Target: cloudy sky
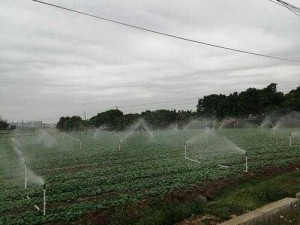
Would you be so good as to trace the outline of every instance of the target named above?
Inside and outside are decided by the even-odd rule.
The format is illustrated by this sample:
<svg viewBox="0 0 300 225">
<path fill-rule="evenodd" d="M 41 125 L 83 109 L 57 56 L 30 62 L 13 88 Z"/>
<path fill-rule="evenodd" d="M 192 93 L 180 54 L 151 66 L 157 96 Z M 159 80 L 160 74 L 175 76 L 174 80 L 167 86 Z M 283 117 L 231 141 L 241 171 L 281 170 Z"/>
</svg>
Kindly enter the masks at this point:
<svg viewBox="0 0 300 225">
<path fill-rule="evenodd" d="M 272 82 L 278 83 L 278 90 L 286 92 L 300 85 L 300 63 L 296 63 L 251 56 L 178 40 L 114 24 L 39 4 L 29 0 L 0 0 L 0 115 L 9 121 L 32 120 L 43 120 L 47 122 L 56 122 L 60 116 L 79 115 L 86 111 L 89 117 L 97 113 L 117 106 L 126 113 L 161 108 L 189 109 L 196 110 L 197 98 L 214 93 L 226 93 L 244 90 L 249 87 L 263 88 Z M 300 60 L 300 17 L 295 15 L 288 10 L 265 0 L 211 0 L 207 1 L 197 0 L 186 1 L 182 0 L 72 0 L 44 0 L 50 3 L 167 33 L 206 42 L 255 52 Z M 295 5 L 300 6 L 300 0 L 286 0 Z"/>
</svg>

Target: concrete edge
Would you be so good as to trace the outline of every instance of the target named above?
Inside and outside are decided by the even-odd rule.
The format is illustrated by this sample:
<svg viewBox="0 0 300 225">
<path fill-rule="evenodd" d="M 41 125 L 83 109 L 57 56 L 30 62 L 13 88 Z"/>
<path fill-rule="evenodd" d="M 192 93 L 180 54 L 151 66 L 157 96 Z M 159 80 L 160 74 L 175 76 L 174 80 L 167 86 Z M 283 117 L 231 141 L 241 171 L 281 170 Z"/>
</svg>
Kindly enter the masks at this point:
<svg viewBox="0 0 300 225">
<path fill-rule="evenodd" d="M 259 219 L 259 218 L 264 216 L 268 214 L 274 213 L 279 210 L 289 207 L 291 204 L 295 204 L 297 201 L 300 202 L 300 193 L 299 193 L 295 196 L 298 198 L 285 198 L 276 202 L 274 202 L 272 203 L 257 209 L 248 213 L 244 214 L 240 216 L 224 222 L 222 223 L 217 224 L 220 225 L 240 225 L 251 221 L 255 219 Z"/>
</svg>

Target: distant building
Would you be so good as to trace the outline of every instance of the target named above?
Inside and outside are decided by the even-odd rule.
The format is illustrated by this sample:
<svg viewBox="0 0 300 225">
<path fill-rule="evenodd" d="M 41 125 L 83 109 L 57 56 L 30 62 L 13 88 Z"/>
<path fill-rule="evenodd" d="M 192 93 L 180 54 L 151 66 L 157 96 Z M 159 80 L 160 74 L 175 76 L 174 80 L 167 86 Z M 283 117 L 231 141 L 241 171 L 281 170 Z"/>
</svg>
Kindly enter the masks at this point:
<svg viewBox="0 0 300 225">
<path fill-rule="evenodd" d="M 56 124 L 51 124 L 43 123 L 42 126 L 44 128 L 56 128 Z"/>
<path fill-rule="evenodd" d="M 10 123 L 10 127 L 21 128 L 42 128 L 43 126 L 43 125 L 42 121 L 30 121 L 28 122 L 16 122 Z"/>
</svg>

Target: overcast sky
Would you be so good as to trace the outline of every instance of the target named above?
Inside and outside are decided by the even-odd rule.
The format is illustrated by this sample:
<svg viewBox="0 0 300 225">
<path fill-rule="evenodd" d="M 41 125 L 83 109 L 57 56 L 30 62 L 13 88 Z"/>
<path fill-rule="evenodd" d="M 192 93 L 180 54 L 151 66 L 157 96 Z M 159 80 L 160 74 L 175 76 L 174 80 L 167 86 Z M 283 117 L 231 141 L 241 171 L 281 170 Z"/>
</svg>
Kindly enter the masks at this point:
<svg viewBox="0 0 300 225">
<path fill-rule="evenodd" d="M 161 108 L 189 109 L 196 110 L 197 98 L 214 93 L 230 93 L 234 91 L 242 91 L 249 87 L 263 88 L 272 82 L 278 83 L 278 90 L 286 92 L 300 85 L 300 64 L 246 55 L 182 41 L 110 23 L 43 5 L 27 0 L 0 0 L 0 115 L 9 121 L 32 120 L 43 120 L 47 122 L 56 122 L 60 116 L 83 114 L 85 109 L 89 117 L 107 109 L 117 106 L 126 113 Z M 265 0 L 139 0 L 44 0 L 51 3 L 155 30 L 210 43 L 272 55 L 300 60 L 300 16 L 296 16 L 288 10 Z M 300 0 L 286 0 L 295 5 L 300 6 Z M 164 102 L 155 104 L 145 105 L 154 102 Z"/>
</svg>

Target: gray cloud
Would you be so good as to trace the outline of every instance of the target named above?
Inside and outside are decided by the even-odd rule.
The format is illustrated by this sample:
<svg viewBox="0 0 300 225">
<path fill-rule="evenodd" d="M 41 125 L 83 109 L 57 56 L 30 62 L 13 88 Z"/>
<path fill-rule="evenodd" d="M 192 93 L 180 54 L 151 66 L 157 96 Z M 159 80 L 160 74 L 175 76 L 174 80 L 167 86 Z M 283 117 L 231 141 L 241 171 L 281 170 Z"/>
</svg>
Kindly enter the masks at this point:
<svg viewBox="0 0 300 225">
<path fill-rule="evenodd" d="M 195 109 L 197 98 L 212 93 L 229 93 L 235 91 L 241 91 L 251 86 L 260 88 L 277 81 L 279 90 L 286 92 L 300 84 L 299 79 L 300 64 L 255 57 L 194 44 L 132 29 L 48 7 L 29 1 L 13 0 L 0 2 L 0 115 L 9 120 L 28 120 L 54 118 L 64 115 L 82 114 L 85 109 L 90 114 L 119 105 L 123 106 L 189 98 L 195 98 L 195 102 L 175 102 L 153 105 L 149 109 L 161 108 Z M 48 0 L 48 2 L 145 27 L 185 37 L 245 50 L 284 57 L 300 59 L 300 19 L 289 11 L 267 1 L 214 0 L 206 2 L 198 1 L 185 2 L 181 0 L 153 1 L 130 0 L 100 1 L 92 0 L 86 1 Z M 136 112 L 146 108 L 142 107 L 124 107 L 124 112 Z M 300 5 L 300 0 L 294 0 L 293 4 Z M 44 121 L 56 122 L 56 119 Z"/>
</svg>

